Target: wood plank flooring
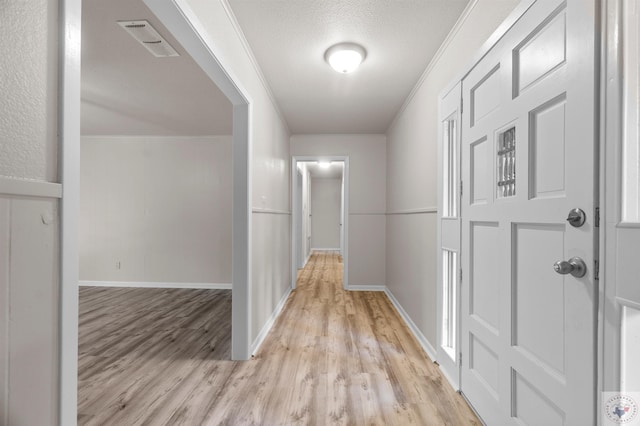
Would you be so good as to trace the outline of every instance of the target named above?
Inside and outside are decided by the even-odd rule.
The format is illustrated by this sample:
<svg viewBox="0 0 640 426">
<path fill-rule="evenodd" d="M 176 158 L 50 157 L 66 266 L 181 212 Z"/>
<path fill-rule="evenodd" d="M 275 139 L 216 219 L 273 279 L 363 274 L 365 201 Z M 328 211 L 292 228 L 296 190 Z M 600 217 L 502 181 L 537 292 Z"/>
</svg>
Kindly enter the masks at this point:
<svg viewBox="0 0 640 426">
<path fill-rule="evenodd" d="M 80 293 L 79 380 L 79 425 L 276 425 L 300 424 L 383 425 L 481 425 L 460 395 L 452 390 L 435 365 L 425 355 L 384 294 L 373 292 L 345 292 L 342 288 L 342 262 L 336 253 L 315 253 L 300 274 L 297 283 L 274 327 L 255 357 L 251 361 L 237 362 L 229 360 L 231 291 L 216 290 L 82 288 Z"/>
</svg>

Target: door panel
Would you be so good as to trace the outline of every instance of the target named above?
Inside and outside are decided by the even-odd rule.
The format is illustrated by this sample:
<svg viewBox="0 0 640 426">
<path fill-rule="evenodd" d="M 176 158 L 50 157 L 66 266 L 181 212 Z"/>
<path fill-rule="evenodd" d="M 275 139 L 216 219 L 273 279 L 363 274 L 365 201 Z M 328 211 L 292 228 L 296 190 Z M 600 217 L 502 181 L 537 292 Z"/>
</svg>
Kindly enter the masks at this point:
<svg viewBox="0 0 640 426">
<path fill-rule="evenodd" d="M 565 141 L 566 127 L 566 93 L 559 96 L 531 112 L 529 167 L 530 173 L 530 199 L 564 196 L 566 177 L 565 163 L 566 145 Z"/>
<path fill-rule="evenodd" d="M 594 120 L 596 110 L 595 41 L 596 2 L 588 0 L 548 0 L 536 2 L 462 81 L 463 105 L 469 105 L 469 113 L 462 116 L 462 180 L 466 189 L 462 199 L 462 266 L 463 270 L 461 328 L 463 360 L 461 368 L 461 390 L 487 424 L 589 425 L 595 422 L 595 332 L 596 282 L 593 274 L 597 236 L 594 231 L 596 143 Z M 555 273 L 554 264 L 576 256 L 582 258 L 588 267 L 584 278 Z M 587 222 L 580 227 L 572 227 L 565 219 L 572 208 L 580 208 L 587 214 Z"/>
<path fill-rule="evenodd" d="M 566 61 L 566 9 L 558 9 L 552 14 L 514 49 L 514 69 L 518 70 L 513 74 L 518 83 L 513 86 L 516 90 L 515 96 L 561 65 Z"/>
<path fill-rule="evenodd" d="M 499 306 L 505 302 L 500 292 L 502 286 L 500 277 L 495 276 L 495 272 L 499 270 L 500 264 L 504 259 L 500 249 L 495 243 L 500 239 L 500 230 L 497 223 L 487 223 L 477 222 L 471 224 L 470 243 L 471 249 L 470 253 L 471 269 L 469 276 L 470 297 L 469 302 L 469 312 L 473 320 L 481 322 L 486 329 L 497 336 L 500 334 Z M 494 247 L 489 251 L 487 247 Z"/>
<path fill-rule="evenodd" d="M 565 365 L 564 343 L 566 339 L 564 318 L 566 301 L 562 275 L 557 274 L 549 265 L 553 265 L 557 259 L 562 259 L 564 255 L 564 225 L 516 225 L 513 233 L 515 241 L 511 260 L 514 270 L 512 281 L 512 302 L 513 344 L 528 358 L 564 379 Z"/>
<path fill-rule="evenodd" d="M 543 392 L 531 384 L 521 375 L 515 370 L 513 370 L 514 394 L 513 413 L 513 417 L 521 421 L 527 425 L 557 425 L 566 424 L 564 417 L 564 411 L 559 407 Z"/>
<path fill-rule="evenodd" d="M 489 186 L 488 177 L 491 171 L 489 167 L 490 159 L 490 150 L 488 147 L 487 138 L 485 137 L 471 144 L 470 151 L 470 166 L 472 178 L 470 184 L 471 204 L 486 204 L 488 199 L 488 190 Z"/>
</svg>

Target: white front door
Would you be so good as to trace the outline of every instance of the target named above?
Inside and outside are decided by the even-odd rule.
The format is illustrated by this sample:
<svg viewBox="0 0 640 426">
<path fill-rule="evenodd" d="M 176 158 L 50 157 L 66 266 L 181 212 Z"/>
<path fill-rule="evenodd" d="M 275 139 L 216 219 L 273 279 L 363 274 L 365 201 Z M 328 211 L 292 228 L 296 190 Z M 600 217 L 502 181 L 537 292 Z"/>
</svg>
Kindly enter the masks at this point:
<svg viewBox="0 0 640 426">
<path fill-rule="evenodd" d="M 462 198 L 462 346 L 461 390 L 488 425 L 524 424 L 531 425 L 595 425 L 596 376 L 595 351 L 597 295 L 596 262 L 597 238 L 595 217 L 597 146 L 597 63 L 595 55 L 597 11 L 595 0 L 538 0 L 473 68 L 463 80 L 462 168 L 464 192 Z M 571 209 L 580 209 L 587 217 L 585 222 L 567 220 Z M 578 274 L 578 258 L 585 262 L 585 276 Z"/>
</svg>

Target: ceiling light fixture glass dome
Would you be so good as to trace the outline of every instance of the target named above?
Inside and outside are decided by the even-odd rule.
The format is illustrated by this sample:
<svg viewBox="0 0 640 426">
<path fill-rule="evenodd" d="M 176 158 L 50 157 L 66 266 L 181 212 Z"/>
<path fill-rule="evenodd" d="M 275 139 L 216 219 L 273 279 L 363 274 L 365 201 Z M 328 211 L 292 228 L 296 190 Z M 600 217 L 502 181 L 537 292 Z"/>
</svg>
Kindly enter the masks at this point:
<svg viewBox="0 0 640 426">
<path fill-rule="evenodd" d="M 358 67 L 366 57 L 366 50 L 361 46 L 354 43 L 340 43 L 330 47 L 325 53 L 325 60 L 334 70 L 340 73 L 349 73 L 358 68 Z"/>
</svg>

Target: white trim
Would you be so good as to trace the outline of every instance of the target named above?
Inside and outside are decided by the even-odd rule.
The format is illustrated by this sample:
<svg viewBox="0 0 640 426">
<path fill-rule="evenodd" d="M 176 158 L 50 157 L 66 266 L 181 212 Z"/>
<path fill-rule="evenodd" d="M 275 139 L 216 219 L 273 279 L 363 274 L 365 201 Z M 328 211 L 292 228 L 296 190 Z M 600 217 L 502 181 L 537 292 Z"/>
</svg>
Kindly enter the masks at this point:
<svg viewBox="0 0 640 426">
<path fill-rule="evenodd" d="M 617 222 L 619 223 L 615 224 L 615 228 L 620 229 L 636 229 L 640 228 L 640 223 L 636 222 Z"/>
<path fill-rule="evenodd" d="M 383 216 L 387 214 L 386 212 L 381 212 L 375 213 L 377 212 L 368 212 L 370 213 L 364 212 L 351 212 L 350 215 L 353 216 Z"/>
<path fill-rule="evenodd" d="M 62 184 L 54 183 L 40 181 L 19 179 L 15 178 L 0 176 L 0 195 L 19 196 L 41 197 L 46 198 L 62 198 Z"/>
<path fill-rule="evenodd" d="M 275 323 L 276 319 L 280 314 L 284 307 L 288 298 L 292 291 L 291 286 L 283 296 L 274 310 L 258 335 L 251 346 L 251 352 L 252 356 L 255 355 L 266 338 L 269 332 Z"/>
<path fill-rule="evenodd" d="M 88 139 L 103 139 L 107 138 L 110 139 L 133 140 L 137 139 L 150 141 L 153 140 L 173 140 L 178 139 L 182 140 L 207 139 L 214 139 L 229 138 L 233 136 L 232 134 L 220 134 L 218 135 L 214 134 L 192 135 L 151 135 L 128 135 L 124 134 L 110 135 L 102 135 L 82 134 L 81 137 L 83 140 Z"/>
<path fill-rule="evenodd" d="M 436 360 L 436 351 L 409 316 L 397 300 L 387 286 L 384 291 L 387 296 L 390 300 L 397 311 L 422 348 L 431 360 L 434 361 Z"/>
<path fill-rule="evenodd" d="M 437 207 L 427 207 L 425 208 L 415 209 L 401 210 L 385 213 L 388 215 L 402 215 L 423 214 L 431 214 L 439 212 Z"/>
<path fill-rule="evenodd" d="M 340 251 L 340 248 L 313 248 L 313 246 L 310 250 L 311 252 L 316 251 Z"/>
<path fill-rule="evenodd" d="M 636 310 L 640 310 L 640 304 L 636 301 L 635 301 L 620 297 L 616 297 L 615 299 L 617 303 L 621 306 L 629 307 L 634 309 Z"/>
<path fill-rule="evenodd" d="M 623 91 L 624 79 L 622 62 L 624 58 L 622 44 L 624 36 L 622 0 L 602 0 L 600 84 L 600 179 L 599 186 L 600 221 L 599 238 L 600 283 L 598 291 L 597 382 L 598 391 L 619 389 L 620 379 L 621 344 L 620 325 L 622 317 L 622 310 L 616 297 L 616 272 L 617 230 L 621 216 L 619 209 L 621 193 L 621 182 L 623 134 Z M 602 404 L 596 404 L 598 418 L 602 417 Z"/>
<path fill-rule="evenodd" d="M 405 100 L 387 129 L 387 134 L 393 129 L 428 77 L 440 60 L 442 56 L 449 46 L 453 39 L 461 29 L 475 7 L 479 0 L 471 0 L 441 45 L 432 58 L 427 67 Z M 465 72 L 460 74 L 456 73 L 456 78 L 452 79 L 452 83 L 442 93 L 448 93 L 475 65 L 497 42 L 529 8 L 536 0 L 522 0 L 492 34 L 473 57 L 468 66 L 460 68 Z"/>
<path fill-rule="evenodd" d="M 351 291 L 368 291 L 381 292 L 385 292 L 386 290 L 386 286 L 384 285 L 377 285 L 373 284 L 375 285 L 349 285 L 348 290 Z"/>
<path fill-rule="evenodd" d="M 477 0 L 471 0 L 465 8 L 445 39 L 431 59 L 429 63 L 398 111 L 388 128 L 387 132 L 395 126 L 397 122 L 422 86 L 433 69 L 440 60 L 442 56 L 447 49 L 454 38 L 462 28 L 479 1 Z"/>
<path fill-rule="evenodd" d="M 258 214 L 263 214 L 284 215 L 291 215 L 291 212 L 289 211 L 273 209 L 263 208 L 255 208 L 255 206 L 252 210 L 253 213 Z"/>
<path fill-rule="evenodd" d="M 193 283 L 171 282 L 135 282 L 113 281 L 100 281 L 84 280 L 79 282 L 79 286 L 86 287 L 119 287 L 142 288 L 174 288 L 197 289 L 232 290 L 232 283 Z"/>
<path fill-rule="evenodd" d="M 210 78 L 233 104 L 233 231 L 233 255 L 232 338 L 232 360 L 245 360 L 250 358 L 251 314 L 251 265 L 252 249 L 251 245 L 252 227 L 251 201 L 252 179 L 251 155 L 252 149 L 252 101 L 247 92 L 240 84 L 228 65 L 223 64 L 215 48 L 217 44 L 211 37 L 197 16 L 189 6 L 186 0 L 142 0 Z"/>
<path fill-rule="evenodd" d="M 447 370 L 443 368 L 441 368 L 439 363 L 435 358 L 433 363 L 437 364 L 441 373 L 445 378 L 449 384 L 455 391 L 459 391 L 460 389 L 458 382 L 459 381 L 454 381 L 452 377 L 448 374 Z M 478 418 L 480 418 L 479 415 Z"/>
<path fill-rule="evenodd" d="M 59 370 L 56 372 L 59 378 L 58 413 L 58 425 L 76 425 L 77 419 L 78 323 L 79 308 L 78 303 L 79 258 L 78 241 L 78 230 L 80 187 L 80 167 L 79 160 L 80 154 L 81 44 L 82 0 L 60 0 L 58 14 L 59 23 L 58 90 L 58 167 L 59 180 L 63 189 L 63 196 L 60 201 L 59 238 L 60 250 L 58 320 Z"/>
<path fill-rule="evenodd" d="M 291 133 L 284 115 L 275 99 L 273 92 L 266 79 L 244 34 L 241 27 L 236 18 L 230 5 L 227 0 L 220 0 L 221 3 L 234 30 L 242 45 L 244 50 L 248 57 L 251 64 L 268 96 L 270 101 L 281 121 L 285 126 L 287 133 Z"/>
</svg>

